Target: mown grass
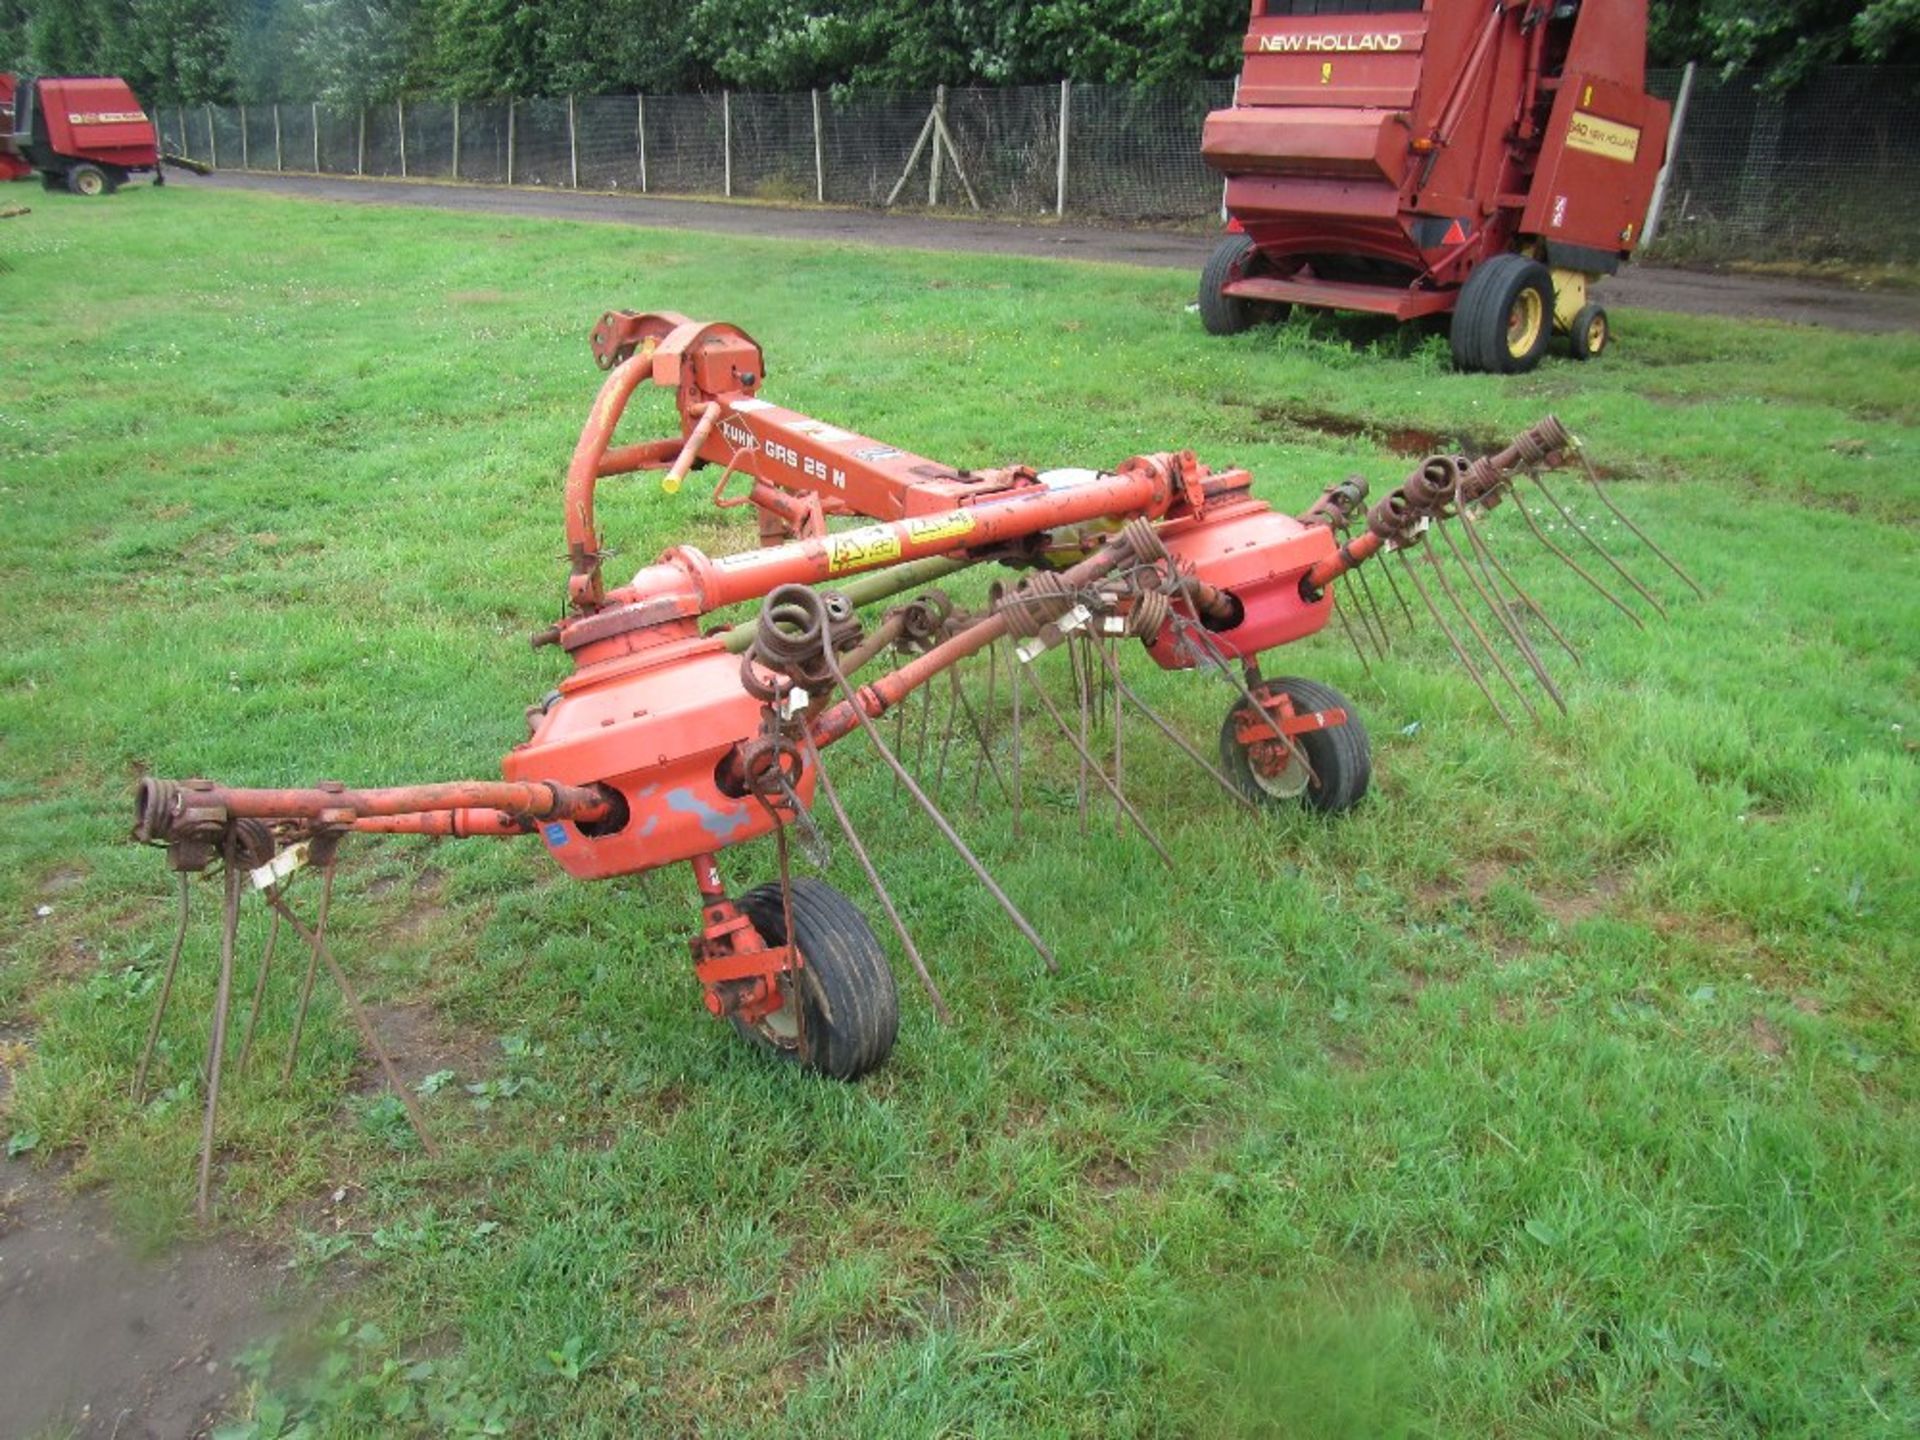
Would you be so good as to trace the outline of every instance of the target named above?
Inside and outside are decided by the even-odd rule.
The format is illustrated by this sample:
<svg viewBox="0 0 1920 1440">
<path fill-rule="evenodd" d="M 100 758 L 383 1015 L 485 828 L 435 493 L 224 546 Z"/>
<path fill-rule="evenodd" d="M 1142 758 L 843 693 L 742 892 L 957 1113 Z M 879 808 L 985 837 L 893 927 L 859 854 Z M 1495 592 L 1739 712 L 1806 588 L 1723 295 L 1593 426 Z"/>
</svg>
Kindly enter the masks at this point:
<svg viewBox="0 0 1920 1440">
<path fill-rule="evenodd" d="M 425 1102 L 447 1157 L 417 1153 L 326 988 L 294 1088 L 277 1085 L 297 967 L 281 968 L 254 1061 L 226 1091 L 219 1224 L 279 1241 L 344 1322 L 257 1365 L 260 1434 L 305 1415 L 314 1433 L 1065 1435 L 1903 1434 L 1917 1429 L 1915 957 L 1918 342 L 1628 312 L 1607 361 L 1506 380 L 1449 374 L 1440 339 L 1321 321 L 1219 342 L 1202 337 L 1181 275 L 289 202 L 179 187 L 87 203 L 50 195 L 10 229 L 0 429 L 0 798 L 1 1020 L 32 1039 L 2 1129 L 109 1195 L 131 1233 L 164 1246 L 189 1224 L 212 933 L 198 931 L 147 1108 L 126 1099 L 174 904 L 161 857 L 124 842 L 136 773 L 377 783 L 491 772 L 559 665 L 524 642 L 560 601 L 559 476 L 595 382 L 582 337 L 604 307 L 668 308 L 742 323 L 766 345 L 771 396 L 951 463 L 1099 464 L 1174 446 L 1253 466 L 1263 493 L 1294 509 L 1351 468 L 1392 481 L 1422 432 L 1479 442 L 1557 409 L 1619 478 L 1619 493 L 1710 590 L 1642 634 L 1537 556 L 1518 562 L 1586 646 L 1567 717 L 1507 735 L 1429 634 L 1368 675 L 1331 635 L 1277 660 L 1347 690 L 1376 737 L 1375 795 L 1341 822 L 1237 815 L 1139 723 L 1128 732 L 1129 788 L 1180 858 L 1175 876 L 1104 819 L 1082 837 L 1058 757 L 1031 773 L 1028 836 L 1012 841 L 996 806 L 952 808 L 1065 962 L 1051 979 L 853 744 L 837 771 L 960 1018 L 945 1029 L 908 993 L 900 1050 L 884 1073 L 847 1087 L 762 1064 L 701 1013 L 684 962 L 693 891 L 678 872 L 590 887 L 563 882 L 533 845 L 390 842 L 350 854 L 334 919 L 340 952 L 402 1039 L 413 1074 L 453 1070 Z M 674 542 L 744 544 L 694 487 L 667 498 L 650 482 L 607 487 L 602 514 L 626 566 Z M 1152 698 L 1209 744 L 1227 692 L 1189 677 L 1147 677 Z M 740 885 L 773 873 L 762 846 L 726 857 Z M 837 846 L 832 876 L 865 902 L 857 872 Z"/>
</svg>

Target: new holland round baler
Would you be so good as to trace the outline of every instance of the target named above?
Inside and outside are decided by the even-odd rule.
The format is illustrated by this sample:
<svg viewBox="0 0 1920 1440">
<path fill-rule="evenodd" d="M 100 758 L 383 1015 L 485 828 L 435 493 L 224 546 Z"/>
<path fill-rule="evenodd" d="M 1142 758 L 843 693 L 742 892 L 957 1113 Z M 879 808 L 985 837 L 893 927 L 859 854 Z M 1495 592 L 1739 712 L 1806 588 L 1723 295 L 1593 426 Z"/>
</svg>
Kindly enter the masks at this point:
<svg viewBox="0 0 1920 1440">
<path fill-rule="evenodd" d="M 1206 162 L 1225 175 L 1230 231 L 1203 270 L 1198 301 L 1208 331 L 1230 334 L 1294 306 L 1383 314 L 1404 321 L 1450 313 L 1453 356 L 1462 369 L 1513 373 L 1537 365 L 1554 331 L 1566 334 L 1577 359 L 1596 355 L 1609 341 L 1608 319 L 1589 291 L 1631 256 L 1665 155 L 1669 105 L 1645 93 L 1646 0 L 1255 0 L 1234 105 L 1207 117 L 1202 146 Z"/>
<path fill-rule="evenodd" d="M 38 172 L 48 189 L 65 188 L 83 197 L 110 193 L 136 173 L 152 172 L 155 185 L 164 183 L 156 128 L 125 80 L 113 77 L 68 77 L 19 80 L 11 74 L 0 74 L 0 181 L 29 179 Z"/>
</svg>

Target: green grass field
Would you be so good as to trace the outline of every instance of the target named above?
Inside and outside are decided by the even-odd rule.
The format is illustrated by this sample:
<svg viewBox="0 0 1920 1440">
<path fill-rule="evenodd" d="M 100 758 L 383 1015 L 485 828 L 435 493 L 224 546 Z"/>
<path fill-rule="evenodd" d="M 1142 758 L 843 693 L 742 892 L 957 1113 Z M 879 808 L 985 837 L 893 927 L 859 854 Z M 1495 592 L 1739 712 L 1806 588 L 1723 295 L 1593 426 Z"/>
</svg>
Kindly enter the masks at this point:
<svg viewBox="0 0 1920 1440">
<path fill-rule="evenodd" d="M 1627 312 L 1607 359 L 1505 379 L 1450 374 L 1443 340 L 1321 320 L 1217 342 L 1201 334 L 1186 275 L 292 202 L 179 187 L 88 202 L 48 195 L 7 228 L 0 353 L 0 1020 L 15 1078 L 0 1134 L 75 1187 L 103 1187 L 128 1232 L 159 1248 L 189 1232 L 218 884 L 206 885 L 149 1105 L 127 1098 L 175 904 L 163 857 L 126 842 L 135 776 L 206 774 L 251 785 L 489 776 L 564 661 L 525 642 L 561 604 L 560 476 L 597 381 L 583 337 L 606 307 L 667 308 L 744 325 L 767 349 L 770 397 L 955 464 L 1099 465 L 1172 447 L 1254 468 L 1261 493 L 1293 511 L 1354 468 L 1384 487 L 1406 473 L 1409 430 L 1477 444 L 1556 410 L 1619 480 L 1617 494 L 1708 587 L 1705 603 L 1650 571 L 1674 618 L 1641 634 L 1523 545 L 1505 549 L 1586 647 L 1566 716 L 1507 735 L 1431 633 L 1366 674 L 1334 632 L 1272 661 L 1346 690 L 1376 738 L 1375 793 L 1342 821 L 1238 814 L 1142 723 L 1127 732 L 1130 791 L 1181 861 L 1175 876 L 1105 819 L 1081 836 L 1065 762 L 1035 764 L 1027 839 L 1011 841 L 998 804 L 949 808 L 1063 959 L 1052 979 L 854 740 L 835 769 L 959 1018 L 941 1028 L 903 970 L 901 1046 L 885 1071 L 851 1088 L 764 1063 L 704 1015 L 685 958 L 695 896 L 684 872 L 581 887 L 529 843 L 362 842 L 347 850 L 333 924 L 342 960 L 437 1078 L 423 1101 L 446 1158 L 421 1156 L 325 983 L 294 1087 L 278 1085 L 298 962 L 278 966 L 258 1052 L 224 1098 L 217 1227 L 280 1244 L 326 1316 L 315 1333 L 250 1356 L 258 1411 L 234 1435 L 300 1434 L 1190 1436 L 1914 1435 L 1920 1428 L 1915 976 L 1920 840 L 1920 342 Z M 673 497 L 647 479 L 602 487 L 618 575 L 673 542 L 740 547 L 751 526 L 710 510 L 698 480 Z M 1142 669 L 1152 699 L 1210 747 L 1228 691 Z M 726 856 L 741 887 L 774 873 L 766 843 Z M 835 846 L 832 878 L 869 905 L 851 856 Z"/>
</svg>

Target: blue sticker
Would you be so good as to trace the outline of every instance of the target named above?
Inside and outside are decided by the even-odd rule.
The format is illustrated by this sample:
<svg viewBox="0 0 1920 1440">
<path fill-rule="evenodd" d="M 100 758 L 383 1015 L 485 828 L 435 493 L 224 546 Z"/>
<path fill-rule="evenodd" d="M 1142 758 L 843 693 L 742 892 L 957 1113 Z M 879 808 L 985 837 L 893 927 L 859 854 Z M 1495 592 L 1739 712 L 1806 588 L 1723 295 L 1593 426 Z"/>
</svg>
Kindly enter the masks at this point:
<svg viewBox="0 0 1920 1440">
<path fill-rule="evenodd" d="M 567 843 L 570 837 L 563 823 L 553 822 L 544 827 L 544 834 L 548 844 L 552 847 L 557 848 Z"/>
</svg>

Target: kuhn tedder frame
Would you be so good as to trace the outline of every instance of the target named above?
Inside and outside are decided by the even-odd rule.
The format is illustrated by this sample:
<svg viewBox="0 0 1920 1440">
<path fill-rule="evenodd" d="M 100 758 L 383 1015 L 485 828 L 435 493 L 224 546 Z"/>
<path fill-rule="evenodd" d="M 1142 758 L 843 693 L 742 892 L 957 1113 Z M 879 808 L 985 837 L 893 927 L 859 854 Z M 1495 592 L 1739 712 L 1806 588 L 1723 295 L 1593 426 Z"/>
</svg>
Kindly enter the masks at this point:
<svg viewBox="0 0 1920 1440">
<path fill-rule="evenodd" d="M 1079 757 L 1082 818 L 1096 786 L 1121 822 L 1167 853 L 1124 789 L 1119 716 L 1130 707 L 1245 807 L 1291 803 L 1340 812 L 1365 794 L 1370 764 L 1364 730 L 1341 695 L 1311 681 L 1262 677 L 1258 658 L 1339 618 L 1360 647 L 1385 648 L 1384 615 L 1365 589 L 1354 620 L 1334 608 L 1334 585 L 1376 555 L 1397 551 L 1415 593 L 1492 702 L 1502 681 L 1523 704 L 1560 700 L 1533 642 L 1568 643 L 1486 543 L 1486 513 L 1507 499 L 1543 541 L 1632 617 L 1630 604 L 1560 546 L 1589 546 L 1650 603 L 1654 596 L 1581 525 L 1537 473 L 1580 456 L 1571 436 L 1551 417 L 1479 459 L 1436 455 L 1369 509 L 1362 480 L 1336 485 L 1297 518 L 1255 499 L 1247 470 L 1210 468 L 1189 451 L 1135 456 L 1110 471 L 961 470 L 805 417 L 762 398 L 763 353 L 741 329 L 672 315 L 613 312 L 592 333 L 594 356 L 609 372 L 567 470 L 564 517 L 570 563 L 567 616 L 533 640 L 566 651 L 575 669 L 529 716 L 530 737 L 504 758 L 504 779 L 383 788 L 239 789 L 200 780 L 145 779 L 138 788 L 136 838 L 165 846 L 181 880 L 181 922 L 135 1083 L 143 1091 L 186 935 L 190 874 L 222 862 L 226 897 L 203 1136 L 200 1203 L 205 1207 L 241 895 L 250 884 L 310 948 L 284 1074 L 289 1075 L 318 966 L 326 965 L 358 1018 L 359 1006 L 325 939 L 335 860 L 346 835 L 536 836 L 568 874 L 590 880 L 689 863 L 701 905 L 692 961 L 708 1008 L 756 1043 L 826 1074 L 851 1079 L 882 1063 L 894 1043 L 898 1001 L 884 952 L 858 910 L 821 880 L 790 876 L 788 830 L 817 854 L 814 799 L 823 797 L 941 1016 L 947 1010 L 833 784 L 823 753 L 859 731 L 1044 960 L 1055 965 L 1045 943 L 971 850 L 876 722 L 943 676 L 950 680 L 939 779 L 959 715 L 1020 824 L 1022 724 L 1045 723 Z M 660 470 L 670 491 L 698 465 L 719 467 L 715 504 L 754 510 L 761 547 L 718 558 L 676 546 L 624 584 L 608 587 L 594 492 L 606 477 Z M 1130 637 L 1163 668 L 1211 670 L 1233 689 L 1215 763 L 1144 703 L 1120 672 L 1119 642 Z M 1020 573 L 972 614 L 933 589 L 863 622 L 859 610 L 987 562 Z M 678 434 L 616 445 L 615 431 L 635 391 L 648 382 L 675 393 Z M 720 852 L 769 833 L 777 838 L 780 880 L 739 895 L 721 877 Z M 1028 668 L 1054 649 L 1071 657 L 1074 694 L 1063 706 Z M 318 908 L 310 926 L 288 906 L 287 885 L 307 865 L 320 872 Z M 986 701 L 976 706 L 953 667 L 986 655 Z M 1514 486 L 1524 472 L 1555 518 L 1550 539 Z M 756 620 L 703 629 L 704 616 L 742 602 L 760 602 Z M 243 1064 L 269 981 L 270 937 L 240 1052 Z M 1111 699 L 1108 754 L 1094 754 L 1088 717 Z M 376 1034 L 361 1030 L 394 1078 Z M 843 515 L 873 522 L 832 531 Z M 1391 595 L 1411 611 L 1390 568 Z"/>
</svg>

